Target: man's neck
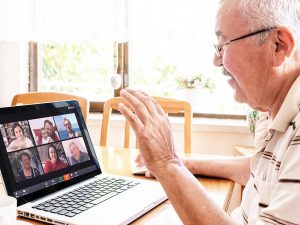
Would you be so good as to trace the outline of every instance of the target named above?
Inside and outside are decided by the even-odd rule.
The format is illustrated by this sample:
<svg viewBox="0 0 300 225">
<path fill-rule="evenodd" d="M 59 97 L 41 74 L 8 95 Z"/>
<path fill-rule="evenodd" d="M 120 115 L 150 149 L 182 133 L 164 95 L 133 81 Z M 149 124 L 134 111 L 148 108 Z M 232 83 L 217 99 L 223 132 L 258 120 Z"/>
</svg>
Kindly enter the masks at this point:
<svg viewBox="0 0 300 225">
<path fill-rule="evenodd" d="M 284 93 L 280 94 L 282 95 L 277 96 L 276 100 L 272 106 L 272 107 L 269 112 L 269 116 L 270 115 L 272 119 L 274 119 L 278 113 L 280 108 L 281 107 L 288 92 L 288 90 L 286 91 L 285 89 Z"/>
<path fill-rule="evenodd" d="M 300 76 L 300 72 L 295 75 L 289 74 L 291 75 L 285 75 L 286 79 L 287 78 L 284 83 L 280 87 L 277 92 L 277 95 L 274 96 L 273 103 L 270 108 L 269 113 L 269 114 L 273 120 L 274 119 L 278 113 L 288 93 L 296 79 Z"/>
</svg>

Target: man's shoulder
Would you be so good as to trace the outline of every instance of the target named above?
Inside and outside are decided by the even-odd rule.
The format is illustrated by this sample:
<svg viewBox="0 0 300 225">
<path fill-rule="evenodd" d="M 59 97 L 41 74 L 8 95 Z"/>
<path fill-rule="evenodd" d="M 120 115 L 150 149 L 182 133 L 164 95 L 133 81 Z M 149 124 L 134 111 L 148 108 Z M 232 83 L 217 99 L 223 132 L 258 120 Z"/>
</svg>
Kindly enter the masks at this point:
<svg viewBox="0 0 300 225">
<path fill-rule="evenodd" d="M 89 158 L 89 156 L 87 152 L 82 152 L 84 156 L 84 157 Z"/>
<path fill-rule="evenodd" d="M 89 156 L 87 152 L 82 152 L 81 150 L 80 160 L 81 162 L 89 160 Z"/>
<path fill-rule="evenodd" d="M 59 141 L 59 139 L 56 131 L 52 133 L 51 138 L 55 141 Z"/>
<path fill-rule="evenodd" d="M 69 157 L 69 158 L 71 162 L 71 163 L 76 162 L 75 158 L 72 156 Z"/>
</svg>

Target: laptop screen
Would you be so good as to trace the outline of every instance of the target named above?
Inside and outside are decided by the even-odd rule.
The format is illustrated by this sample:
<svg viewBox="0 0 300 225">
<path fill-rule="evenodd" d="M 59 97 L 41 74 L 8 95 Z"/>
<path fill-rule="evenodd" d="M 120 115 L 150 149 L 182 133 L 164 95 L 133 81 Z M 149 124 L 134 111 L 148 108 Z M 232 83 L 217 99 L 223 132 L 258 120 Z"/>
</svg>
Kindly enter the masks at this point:
<svg viewBox="0 0 300 225">
<path fill-rule="evenodd" d="M 16 197 L 19 205 L 51 193 L 101 173 L 101 170 L 94 149 L 78 104 L 76 101 L 65 101 L 61 102 L 57 102 L 4 108 L 0 108 L 0 128 L 1 132 L 0 141 L 0 166 L 7 193 L 12 196 Z"/>
</svg>

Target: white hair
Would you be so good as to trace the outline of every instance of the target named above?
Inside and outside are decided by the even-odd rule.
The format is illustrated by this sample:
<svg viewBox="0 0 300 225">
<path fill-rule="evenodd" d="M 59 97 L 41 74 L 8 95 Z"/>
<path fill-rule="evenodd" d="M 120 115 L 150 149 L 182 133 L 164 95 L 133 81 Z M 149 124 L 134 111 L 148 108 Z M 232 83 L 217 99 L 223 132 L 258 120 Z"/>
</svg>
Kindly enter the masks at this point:
<svg viewBox="0 0 300 225">
<path fill-rule="evenodd" d="M 273 27 L 282 26 L 288 27 L 293 34 L 295 38 L 296 45 L 298 50 L 300 49 L 300 31 L 299 33 L 300 25 L 300 0 L 238 0 L 238 7 L 241 15 L 244 20 L 254 29 L 265 28 L 269 28 Z"/>
</svg>

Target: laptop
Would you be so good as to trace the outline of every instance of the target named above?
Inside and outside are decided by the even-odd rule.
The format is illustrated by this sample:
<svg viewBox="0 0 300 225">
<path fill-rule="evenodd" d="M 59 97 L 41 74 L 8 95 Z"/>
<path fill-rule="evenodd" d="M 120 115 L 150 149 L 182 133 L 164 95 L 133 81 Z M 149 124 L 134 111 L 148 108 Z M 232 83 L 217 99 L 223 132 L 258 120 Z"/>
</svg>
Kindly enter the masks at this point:
<svg viewBox="0 0 300 225">
<path fill-rule="evenodd" d="M 86 225 L 103 224 L 107 225 L 128 224 L 167 199 L 165 192 L 158 181 L 144 180 L 102 173 L 93 145 L 77 101 L 65 101 L 0 108 L 0 166 L 5 188 L 7 195 L 17 198 L 18 205 L 17 210 L 17 215 L 52 224 L 69 225 L 82 224 Z"/>
</svg>

